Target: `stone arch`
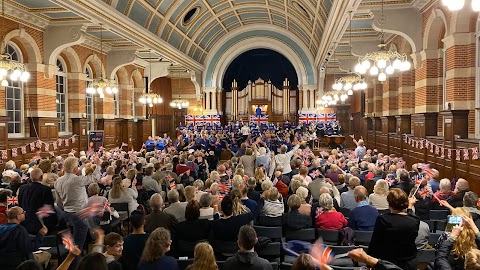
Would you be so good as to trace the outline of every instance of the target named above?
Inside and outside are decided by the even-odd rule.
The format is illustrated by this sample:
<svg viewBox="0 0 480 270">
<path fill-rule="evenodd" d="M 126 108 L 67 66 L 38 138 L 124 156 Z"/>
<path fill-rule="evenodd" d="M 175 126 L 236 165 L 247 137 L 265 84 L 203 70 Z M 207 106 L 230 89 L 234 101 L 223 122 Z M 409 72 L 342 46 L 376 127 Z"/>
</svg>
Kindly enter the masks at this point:
<svg viewBox="0 0 480 270">
<path fill-rule="evenodd" d="M 308 80 L 304 66 L 302 62 L 292 49 L 282 42 L 274 39 L 262 37 L 257 37 L 252 39 L 246 39 L 236 44 L 232 47 L 225 51 L 219 59 L 212 75 L 212 84 L 217 87 L 221 87 L 222 85 L 223 78 L 228 67 L 234 59 L 243 53 L 252 49 L 263 48 L 270 49 L 279 53 L 286 57 L 291 62 L 295 69 L 299 85 L 308 84 Z"/>
<path fill-rule="evenodd" d="M 92 67 L 93 76 L 94 78 L 98 78 L 102 75 L 100 74 L 105 74 L 105 70 L 103 65 L 99 58 L 99 57 L 94 54 L 91 54 L 91 55 L 86 58 L 88 59 L 86 59 L 82 70 L 84 71 L 86 67 L 86 66 L 90 64 L 91 69 Z"/>
<path fill-rule="evenodd" d="M 474 12 L 470 6 L 469 6 L 462 8 L 462 9 L 452 13 L 452 14 L 450 22 L 451 22 L 450 29 L 449 33 L 455 33 L 474 32 L 475 30 L 475 26 L 476 25 L 472 24 L 472 19 L 476 19 L 477 16 L 473 16 Z"/>
<path fill-rule="evenodd" d="M 144 85 L 143 77 L 141 73 L 138 69 L 136 69 L 132 72 L 131 76 L 131 80 L 133 83 L 133 87 L 136 88 L 142 88 L 146 87 Z"/>
<path fill-rule="evenodd" d="M 68 47 L 61 52 L 60 56 L 62 56 L 67 63 L 67 69 L 69 73 L 84 73 L 84 69 L 82 69 L 82 66 L 81 61 L 78 55 L 75 50 L 72 47 Z"/>
<path fill-rule="evenodd" d="M 121 85 L 128 85 L 130 81 L 129 78 L 128 73 L 125 67 L 122 67 L 118 69 L 115 74 L 116 74 L 119 81 L 117 83 Z"/>
<path fill-rule="evenodd" d="M 4 42 L 6 43 L 10 40 L 16 40 L 21 43 L 21 45 L 25 48 L 27 56 L 23 56 L 28 60 L 24 63 L 42 63 L 42 57 L 41 52 L 36 42 L 31 35 L 26 32 L 24 28 L 22 28 L 13 30 L 6 34 L 4 38 Z"/>
<path fill-rule="evenodd" d="M 423 45 L 424 49 L 439 49 L 439 44 L 440 34 L 444 28 L 445 30 L 445 36 L 448 36 L 450 33 L 448 26 L 446 17 L 444 13 L 441 9 L 434 9 L 428 19 L 425 27 L 425 31 L 423 41 Z"/>
</svg>

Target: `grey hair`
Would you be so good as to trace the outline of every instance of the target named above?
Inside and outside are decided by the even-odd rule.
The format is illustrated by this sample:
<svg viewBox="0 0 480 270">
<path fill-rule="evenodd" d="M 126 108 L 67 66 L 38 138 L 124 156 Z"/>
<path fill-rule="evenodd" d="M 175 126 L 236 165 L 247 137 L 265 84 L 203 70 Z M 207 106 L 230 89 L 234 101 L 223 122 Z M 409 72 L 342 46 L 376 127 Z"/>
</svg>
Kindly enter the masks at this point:
<svg viewBox="0 0 480 270">
<path fill-rule="evenodd" d="M 328 193 L 322 193 L 319 198 L 319 205 L 326 210 L 329 210 L 333 208 L 333 200 L 332 196 Z"/>
</svg>

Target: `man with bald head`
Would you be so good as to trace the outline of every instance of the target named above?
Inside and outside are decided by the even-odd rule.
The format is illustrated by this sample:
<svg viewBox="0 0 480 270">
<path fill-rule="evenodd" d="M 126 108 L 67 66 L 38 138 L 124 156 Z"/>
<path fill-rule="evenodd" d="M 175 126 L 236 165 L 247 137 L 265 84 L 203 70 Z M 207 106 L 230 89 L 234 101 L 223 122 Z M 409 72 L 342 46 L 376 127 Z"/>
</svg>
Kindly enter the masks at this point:
<svg viewBox="0 0 480 270">
<path fill-rule="evenodd" d="M 463 204 L 463 200 L 464 196 L 469 190 L 469 185 L 468 181 L 462 178 L 459 178 L 455 186 L 454 193 L 447 201 L 454 207 L 460 207 L 464 206 Z"/>
<path fill-rule="evenodd" d="M 44 226 L 40 228 L 41 229 L 34 234 L 37 236 L 30 236 L 26 229 L 21 224 L 25 219 L 25 211 L 20 207 L 13 207 L 7 211 L 8 223 L 0 226 L 0 261 L 1 269 L 9 270 L 14 269 L 25 260 L 34 259 L 32 252 L 37 251 L 43 237 L 49 230 Z M 45 252 L 44 257 L 38 262 L 43 263 L 49 260 L 51 256 L 49 253 Z"/>
<path fill-rule="evenodd" d="M 355 230 L 369 231 L 373 231 L 378 215 L 379 215 L 377 209 L 372 206 L 368 204 L 367 200 L 368 192 L 364 186 L 357 186 L 354 190 L 354 195 L 356 203 L 357 201 L 357 205 L 350 213 L 348 223 L 349 227 Z"/>
<path fill-rule="evenodd" d="M 44 205 L 48 205 L 54 210 L 54 200 L 52 192 L 50 188 L 42 184 L 43 174 L 42 170 L 38 168 L 31 170 L 30 176 L 32 183 L 20 187 L 18 196 L 19 206 L 23 208 L 26 212 L 25 219 L 22 223 L 29 233 L 35 235 L 43 226 L 36 214 L 39 208 L 43 207 Z M 42 219 L 46 227 L 51 229 L 58 223 L 57 216 L 54 214 Z"/>
<path fill-rule="evenodd" d="M 229 179 L 230 178 L 226 172 L 226 166 L 224 164 L 220 164 L 217 169 L 218 172 L 220 176 L 220 181 L 223 182 L 227 182 Z"/>
<path fill-rule="evenodd" d="M 150 206 L 152 210 L 151 214 L 146 217 L 145 230 L 148 234 L 149 233 L 153 232 L 156 228 L 163 227 L 170 231 L 172 238 L 175 233 L 175 228 L 178 222 L 178 221 L 174 215 L 167 213 L 163 211 L 164 206 L 164 202 L 162 196 L 156 193 L 151 196 L 150 201 Z"/>
</svg>

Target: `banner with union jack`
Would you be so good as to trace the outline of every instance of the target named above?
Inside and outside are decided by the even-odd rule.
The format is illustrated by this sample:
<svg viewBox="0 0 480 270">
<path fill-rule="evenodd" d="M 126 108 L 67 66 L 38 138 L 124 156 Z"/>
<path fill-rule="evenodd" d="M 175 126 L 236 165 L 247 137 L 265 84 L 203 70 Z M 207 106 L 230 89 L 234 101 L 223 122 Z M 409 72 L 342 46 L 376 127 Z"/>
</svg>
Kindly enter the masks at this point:
<svg viewBox="0 0 480 270">
<path fill-rule="evenodd" d="M 320 113 L 316 115 L 316 121 L 321 122 L 337 121 L 336 120 L 336 113 L 332 113 L 334 112 L 330 113 Z"/>
<path fill-rule="evenodd" d="M 186 114 L 185 119 L 186 126 L 195 126 L 199 124 L 203 124 L 204 122 L 204 116 L 202 115 L 187 115 Z"/>
<path fill-rule="evenodd" d="M 299 123 L 305 124 L 309 124 L 318 121 L 316 120 L 317 116 L 316 114 L 315 114 L 299 114 Z"/>
<path fill-rule="evenodd" d="M 257 124 L 255 125 L 259 126 L 263 124 L 265 125 L 268 124 L 269 117 L 267 116 L 269 115 L 250 115 L 250 118 L 249 122 L 252 123 Z"/>
<path fill-rule="evenodd" d="M 204 124 L 212 126 L 217 125 L 219 125 L 221 123 L 220 119 L 220 115 L 204 115 L 203 118 Z"/>
</svg>

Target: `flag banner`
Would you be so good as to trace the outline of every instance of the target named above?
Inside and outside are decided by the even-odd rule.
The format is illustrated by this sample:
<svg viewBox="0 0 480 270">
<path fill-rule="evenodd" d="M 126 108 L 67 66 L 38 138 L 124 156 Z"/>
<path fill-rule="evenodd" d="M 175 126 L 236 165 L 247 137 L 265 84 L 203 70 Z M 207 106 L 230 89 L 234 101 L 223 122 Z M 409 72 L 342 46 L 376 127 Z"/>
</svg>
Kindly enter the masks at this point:
<svg viewBox="0 0 480 270">
<path fill-rule="evenodd" d="M 187 115 L 186 114 L 185 119 L 186 126 L 194 126 L 205 123 L 204 122 L 204 116 L 202 115 Z"/>
<path fill-rule="evenodd" d="M 317 114 L 299 114 L 298 122 L 304 124 L 309 124 L 318 121 Z"/>
<path fill-rule="evenodd" d="M 468 148 L 464 149 L 463 150 L 464 160 L 469 160 L 469 152 Z"/>
<path fill-rule="evenodd" d="M 472 148 L 472 159 L 474 160 L 478 160 L 478 147 L 474 147 L 476 148 Z"/>
<path fill-rule="evenodd" d="M 12 157 L 17 157 L 18 155 L 17 148 L 13 148 L 12 150 L 11 148 L 12 153 Z"/>
<path fill-rule="evenodd" d="M 268 124 L 268 119 L 269 121 L 268 115 L 250 115 L 249 123 L 253 123 L 257 125 L 257 126 L 266 125 Z"/>
<path fill-rule="evenodd" d="M 205 124 L 210 126 L 219 125 L 221 121 L 220 120 L 220 115 L 205 115 L 203 118 Z"/>
</svg>

